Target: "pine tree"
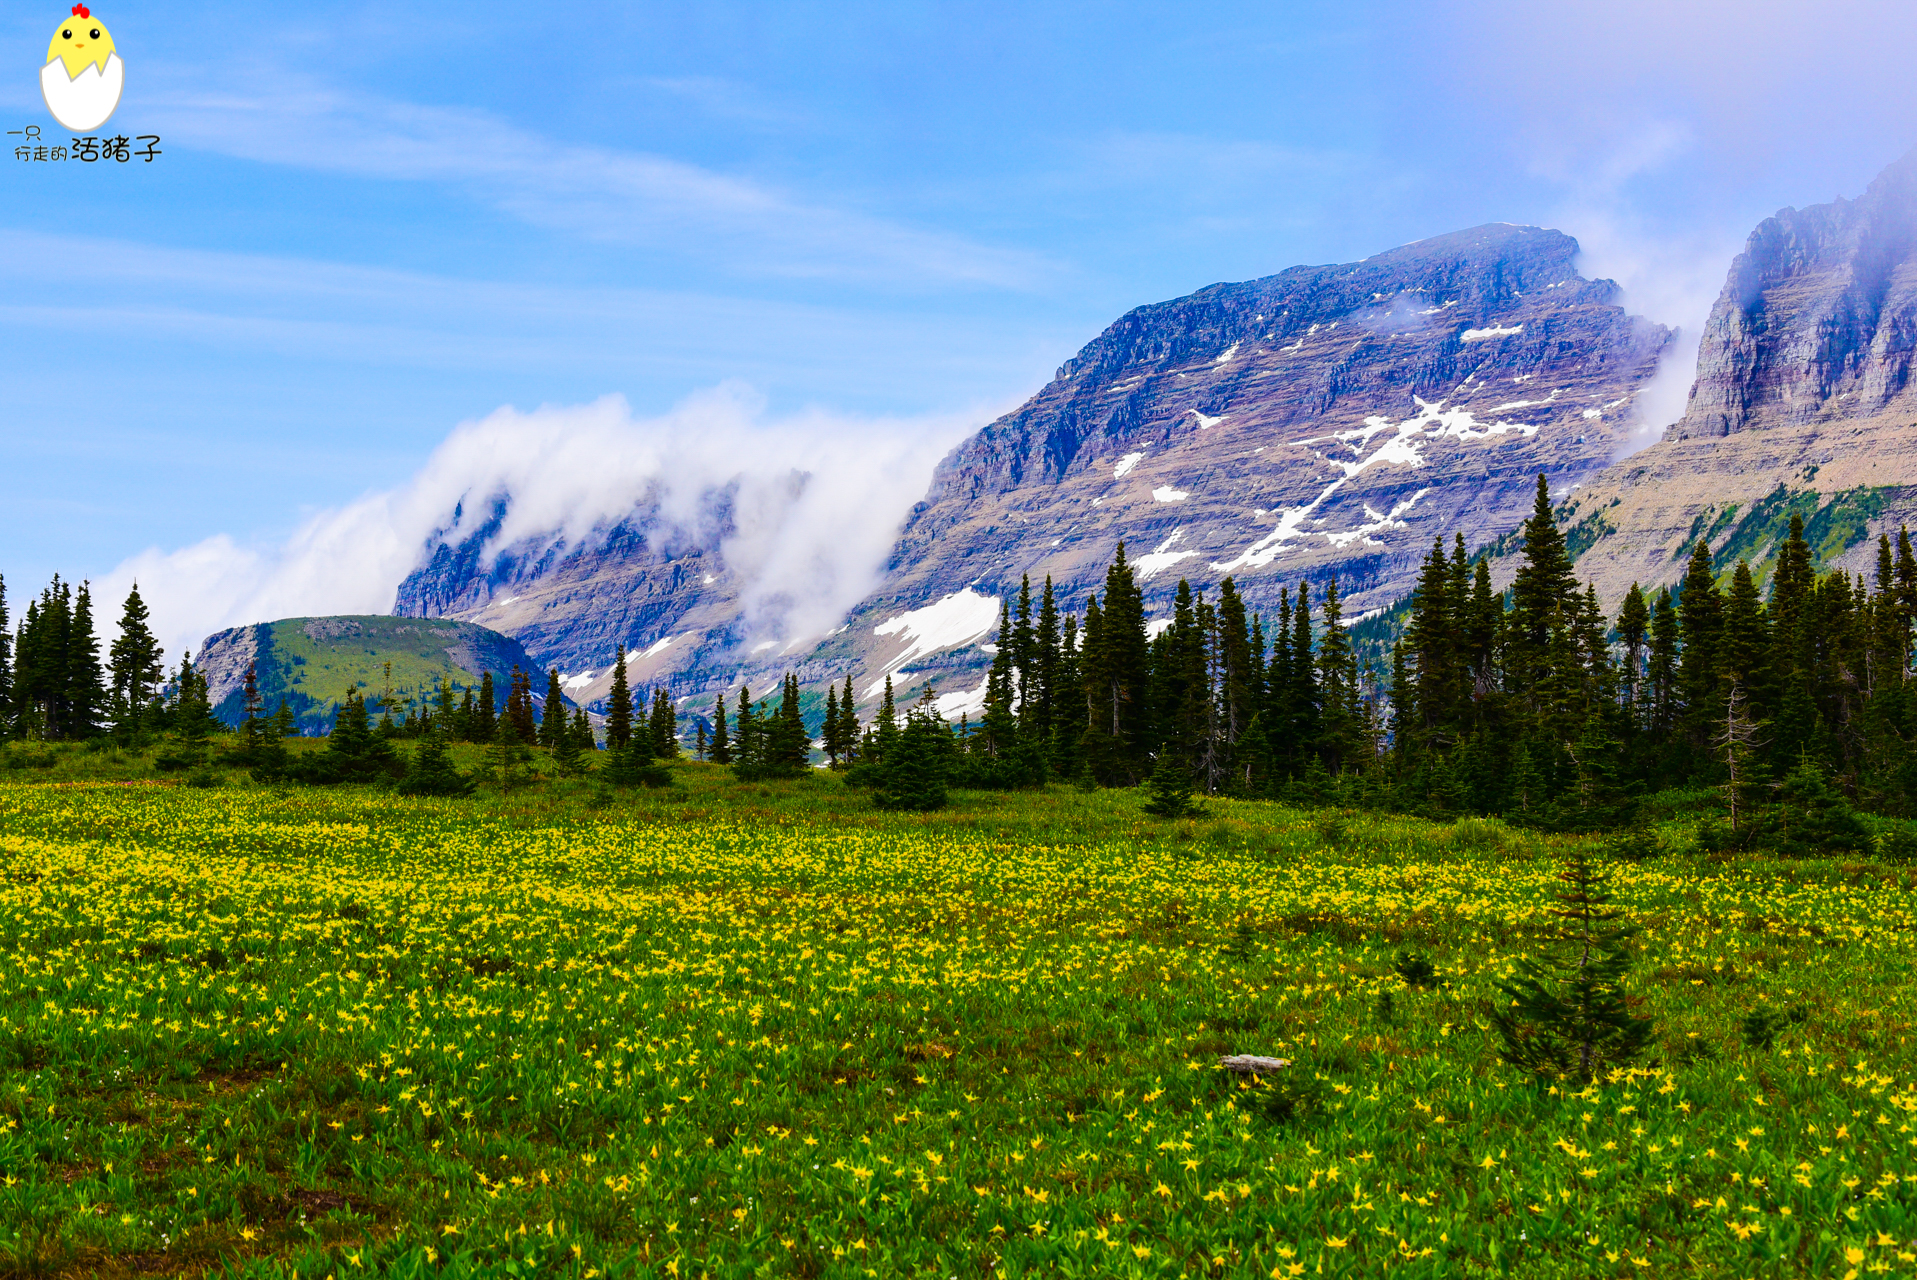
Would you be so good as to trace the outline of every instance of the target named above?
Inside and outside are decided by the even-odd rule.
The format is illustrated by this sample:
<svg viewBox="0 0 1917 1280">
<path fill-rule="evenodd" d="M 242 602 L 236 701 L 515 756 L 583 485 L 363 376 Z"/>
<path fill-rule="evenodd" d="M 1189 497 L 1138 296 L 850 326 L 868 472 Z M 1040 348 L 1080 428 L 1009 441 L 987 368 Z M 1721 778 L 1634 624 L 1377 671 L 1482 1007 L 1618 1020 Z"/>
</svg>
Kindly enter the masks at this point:
<svg viewBox="0 0 1917 1280">
<path fill-rule="evenodd" d="M 1699 748 L 1707 744 L 1720 709 L 1718 694 L 1719 642 L 1722 623 L 1722 598 L 1714 582 L 1711 551 L 1706 540 L 1697 541 L 1687 567 L 1678 608 L 1682 642 L 1677 682 L 1683 704 L 1683 720 L 1688 738 Z"/>
<path fill-rule="evenodd" d="M 426 735 L 415 750 L 405 773 L 394 789 L 401 795 L 418 796 L 458 797 L 468 795 L 476 788 L 473 780 L 458 772 L 450 757 L 447 740 L 442 732 L 435 731 Z"/>
<path fill-rule="evenodd" d="M 900 730 L 896 714 L 892 681 L 888 674 L 885 679 L 881 704 L 875 717 L 870 739 L 871 748 L 868 754 L 882 764 L 886 753 L 897 741 Z"/>
<path fill-rule="evenodd" d="M 617 650 L 612 686 L 608 698 L 606 721 L 606 741 L 608 749 L 617 750 L 628 746 L 632 738 L 632 700 L 627 678 L 627 662 L 625 647 L 621 644 Z"/>
<path fill-rule="evenodd" d="M 841 767 L 840 756 L 839 718 L 838 698 L 836 687 L 828 683 L 823 736 L 823 748 L 827 757 L 829 767 L 835 770 Z"/>
<path fill-rule="evenodd" d="M 880 762 L 878 785 L 874 793 L 874 805 L 885 810 L 926 811 L 944 807 L 948 800 L 946 758 L 951 748 L 949 728 L 924 702 L 910 712 Z"/>
<path fill-rule="evenodd" d="M 557 749 L 566 736 L 568 727 L 568 716 L 558 668 L 552 667 L 549 672 L 542 717 L 538 731 L 538 744 L 548 749 Z"/>
<path fill-rule="evenodd" d="M 530 675 L 515 665 L 512 672 L 507 708 L 507 736 L 521 745 L 530 746 L 538 743 L 538 731 L 530 683 Z"/>
<path fill-rule="evenodd" d="M 709 759 L 721 765 L 727 765 L 732 762 L 733 754 L 728 729 L 725 699 L 722 693 L 716 697 L 714 712 L 714 728 L 708 751 Z"/>
<path fill-rule="evenodd" d="M 840 728 L 841 754 L 848 763 L 857 761 L 860 757 L 861 732 L 855 706 L 852 675 L 848 672 L 845 678 L 840 697 Z"/>
<path fill-rule="evenodd" d="M 663 685 L 654 690 L 648 725 L 653 757 L 659 759 L 676 759 L 681 755 L 676 711 L 669 692 Z"/>
<path fill-rule="evenodd" d="M 13 718 L 12 711 L 14 699 L 13 657 L 13 638 L 9 628 L 10 624 L 6 599 L 4 575 L 0 575 L 0 742 L 8 737 Z"/>
<path fill-rule="evenodd" d="M 590 725 L 584 724 L 584 711 L 575 708 L 571 720 L 562 720 L 555 738 L 552 750 L 554 766 L 562 777 L 577 777 L 586 770 L 583 752 L 587 749 L 585 743 L 591 743 Z"/>
<path fill-rule="evenodd" d="M 1143 811 L 1153 816 L 1165 819 L 1177 819 L 1193 815 L 1197 810 L 1192 797 L 1193 791 L 1190 771 L 1167 751 L 1160 754 L 1149 780 L 1150 795 Z"/>
<path fill-rule="evenodd" d="M 262 715 L 263 704 L 258 688 L 256 663 L 248 663 L 242 691 L 244 716 L 240 729 L 240 757 L 250 762 L 255 761 L 269 742 L 275 740 L 270 724 Z"/>
<path fill-rule="evenodd" d="M 1015 641 L 1008 606 L 1002 602 L 995 651 L 987 677 L 982 729 L 974 748 L 993 758 L 1008 756 L 1017 742 L 1017 722 L 1015 709 L 1016 679 L 1014 664 Z"/>
<path fill-rule="evenodd" d="M 476 743 L 489 743 L 500 735 L 497 714 L 497 696 L 492 671 L 483 671 L 473 710 L 470 740 Z"/>
<path fill-rule="evenodd" d="M 100 667 L 98 641 L 94 630 L 89 583 L 83 580 L 75 599 L 67 658 L 68 737 L 88 739 L 100 731 L 102 717 L 107 713 L 110 703 Z"/>
<path fill-rule="evenodd" d="M 1335 773 L 1363 767 L 1368 761 L 1369 752 L 1361 711 L 1357 664 L 1342 622 L 1337 579 L 1334 575 L 1327 585 L 1322 608 L 1323 630 L 1319 640 L 1319 693 L 1323 725 L 1321 733 L 1322 753 L 1328 769 Z"/>
<path fill-rule="evenodd" d="M 1627 944 L 1634 930 L 1620 923 L 1622 913 L 1611 906 L 1604 873 L 1590 861 L 1588 851 L 1579 845 L 1560 878 L 1567 886 L 1554 913 L 1571 926 L 1563 936 L 1571 952 L 1545 963 L 1521 959 L 1513 982 L 1498 984 L 1510 1005 L 1490 1013 L 1502 1039 L 1502 1060 L 1522 1070 L 1589 1081 L 1608 1068 L 1628 1066 L 1647 1047 L 1654 1024 L 1630 1013 L 1622 985 L 1632 965 Z"/>
<path fill-rule="evenodd" d="M 1642 727 L 1645 712 L 1642 686 L 1646 673 L 1644 665 L 1646 653 L 1645 645 L 1650 623 L 1650 610 L 1640 586 L 1635 581 L 1620 608 L 1616 628 L 1624 649 L 1621 686 L 1624 705 L 1630 724 Z"/>
</svg>

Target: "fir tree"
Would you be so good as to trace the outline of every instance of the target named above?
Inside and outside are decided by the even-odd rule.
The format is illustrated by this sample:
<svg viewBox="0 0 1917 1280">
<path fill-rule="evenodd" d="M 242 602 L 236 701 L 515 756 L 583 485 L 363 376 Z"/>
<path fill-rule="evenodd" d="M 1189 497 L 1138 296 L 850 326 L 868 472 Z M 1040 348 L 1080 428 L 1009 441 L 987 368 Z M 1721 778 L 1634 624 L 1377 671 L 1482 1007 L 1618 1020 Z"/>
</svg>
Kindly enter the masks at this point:
<svg viewBox="0 0 1917 1280">
<path fill-rule="evenodd" d="M 558 669 L 554 666 L 549 672 L 542 717 L 538 731 L 538 744 L 550 750 L 558 748 L 567 735 L 569 719 Z"/>
<path fill-rule="evenodd" d="M 1580 845 L 1560 878 L 1565 885 L 1555 914 L 1570 925 L 1563 937 L 1569 952 L 1544 963 L 1522 959 L 1513 982 L 1498 984 L 1510 1005 L 1491 1014 L 1502 1040 L 1502 1060 L 1522 1070 L 1589 1081 L 1607 1069 L 1630 1065 L 1648 1045 L 1653 1024 L 1630 1013 L 1622 985 L 1630 970 L 1629 940 L 1634 930 L 1620 923 L 1622 913 L 1611 906 L 1604 873 L 1591 862 L 1587 851 Z"/>
<path fill-rule="evenodd" d="M 724 695 L 722 693 L 716 697 L 713 717 L 714 727 L 708 751 L 709 759 L 721 765 L 728 765 L 733 761 L 733 755 L 728 728 L 726 707 Z"/>
<path fill-rule="evenodd" d="M 99 661 L 99 647 L 93 624 L 89 582 L 82 582 L 75 599 L 67 658 L 68 738 L 88 738 L 99 732 L 110 705 Z"/>
<path fill-rule="evenodd" d="M 665 760 L 678 758 L 680 754 L 676 711 L 669 692 L 665 687 L 661 686 L 654 690 L 648 725 L 653 758 Z"/>
<path fill-rule="evenodd" d="M 883 810 L 925 811 L 943 808 L 947 802 L 947 760 L 951 747 L 949 729 L 930 707 L 922 703 L 908 714 L 906 721 L 881 759 L 874 803 Z"/>
<path fill-rule="evenodd" d="M 1176 819 L 1190 816 L 1197 811 L 1192 796 L 1192 782 L 1189 770 L 1173 758 L 1171 752 L 1161 752 L 1150 777 L 1150 796 L 1144 810 L 1147 814 L 1164 819 Z"/>
<path fill-rule="evenodd" d="M 606 742 L 609 750 L 619 750 L 628 746 L 632 738 L 632 700 L 627 678 L 627 664 L 625 647 L 621 644 L 617 650 L 612 686 L 608 698 L 606 721 Z"/>
<path fill-rule="evenodd" d="M 414 752 L 405 773 L 394 789 L 401 795 L 415 796 L 458 797 L 468 795 L 475 789 L 475 783 L 457 770 L 452 761 L 444 734 L 436 730 L 423 737 Z"/>
<path fill-rule="evenodd" d="M 836 770 L 841 767 L 840 752 L 840 730 L 837 688 L 828 682 L 823 736 L 823 747 L 830 768 Z"/>
<path fill-rule="evenodd" d="M 483 671 L 470 722 L 470 741 L 477 743 L 491 743 L 498 734 L 496 691 L 492 671 Z"/>
<path fill-rule="evenodd" d="M 4 575 L 0 575 L 0 741 L 4 741 L 9 734 L 14 696 L 13 663 L 13 638 L 9 629 L 10 625 L 6 597 Z"/>
</svg>

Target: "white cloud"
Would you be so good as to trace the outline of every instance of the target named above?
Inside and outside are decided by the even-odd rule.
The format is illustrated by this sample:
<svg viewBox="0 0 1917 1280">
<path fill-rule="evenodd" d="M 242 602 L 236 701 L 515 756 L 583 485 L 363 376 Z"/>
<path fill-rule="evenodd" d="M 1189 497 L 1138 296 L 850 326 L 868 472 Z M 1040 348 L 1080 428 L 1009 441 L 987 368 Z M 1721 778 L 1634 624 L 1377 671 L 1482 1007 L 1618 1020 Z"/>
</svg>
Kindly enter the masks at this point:
<svg viewBox="0 0 1917 1280">
<path fill-rule="evenodd" d="M 279 546 L 247 546 L 222 533 L 180 550 L 149 549 L 121 563 L 95 587 L 109 618 L 135 578 L 153 613 L 154 628 L 172 657 L 220 628 L 285 617 L 390 611 L 399 581 L 419 563 L 429 540 L 449 523 L 456 505 L 488 507 L 497 494 L 511 494 L 509 511 L 490 549 L 556 537 L 578 546 L 649 498 L 667 523 L 692 538 L 706 532 L 708 494 L 734 484 L 733 529 L 719 547 L 740 588 L 740 608 L 754 639 L 823 635 L 874 585 L 906 511 L 922 495 L 934 462 L 977 423 L 974 418 L 853 419 L 815 411 L 769 420 L 757 395 L 736 383 L 695 395 L 661 417 L 635 420 L 623 398 L 523 412 L 508 407 L 457 428 L 407 483 L 312 516 Z"/>
</svg>

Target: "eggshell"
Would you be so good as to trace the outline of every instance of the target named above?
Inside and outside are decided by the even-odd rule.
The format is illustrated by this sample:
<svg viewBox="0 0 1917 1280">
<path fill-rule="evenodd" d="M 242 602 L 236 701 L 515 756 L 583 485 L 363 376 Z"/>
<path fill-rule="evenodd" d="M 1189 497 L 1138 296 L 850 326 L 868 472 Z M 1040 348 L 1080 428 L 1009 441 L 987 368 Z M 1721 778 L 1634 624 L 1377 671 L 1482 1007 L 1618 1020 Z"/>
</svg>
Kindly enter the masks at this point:
<svg viewBox="0 0 1917 1280">
<path fill-rule="evenodd" d="M 118 54 L 110 54 L 104 74 L 96 63 L 87 63 L 78 76 L 68 79 L 63 62 L 57 58 L 47 63 L 41 74 L 43 97 L 50 112 L 63 127 L 78 133 L 87 133 L 97 129 L 111 117 L 118 105 L 124 83 L 124 64 Z"/>
</svg>

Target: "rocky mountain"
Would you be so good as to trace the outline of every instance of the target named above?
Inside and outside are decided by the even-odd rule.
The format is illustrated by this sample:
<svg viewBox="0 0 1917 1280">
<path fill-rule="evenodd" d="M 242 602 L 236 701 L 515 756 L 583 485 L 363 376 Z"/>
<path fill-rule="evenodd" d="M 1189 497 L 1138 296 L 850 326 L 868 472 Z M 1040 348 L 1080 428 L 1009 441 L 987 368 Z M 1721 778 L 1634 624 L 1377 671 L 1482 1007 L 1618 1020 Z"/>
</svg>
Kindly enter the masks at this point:
<svg viewBox="0 0 1917 1280">
<path fill-rule="evenodd" d="M 339 701 L 349 688 L 365 696 L 383 696 L 390 684 L 397 705 L 427 702 L 440 679 L 475 688 L 484 673 L 492 672 L 502 704 L 514 666 L 534 673 L 543 670 L 517 640 L 468 622 L 372 616 L 294 618 L 230 629 L 208 636 L 199 655 L 199 670 L 207 679 L 215 716 L 232 725 L 244 719 L 244 684 L 248 665 L 255 666 L 257 685 L 269 713 L 284 699 L 305 734 L 329 733 Z M 535 695 L 544 694 L 546 682 L 534 677 Z"/>
<path fill-rule="evenodd" d="M 1573 547 L 1586 547 L 1577 567 L 1612 604 L 1635 582 L 1661 586 L 1681 577 L 1685 558 L 1698 537 L 1709 538 L 1722 566 L 1744 557 L 1765 570 L 1794 510 L 1806 516 L 1822 563 L 1860 567 L 1873 556 L 1876 533 L 1917 519 L 1917 390 L 1911 371 L 1917 348 L 1917 155 L 1916 150 L 1885 170 L 1859 198 L 1799 209 L 1786 208 L 1760 223 L 1733 264 L 1701 338 L 1697 376 L 1685 414 L 1659 442 L 1608 472 L 1566 503 Z"/>
<path fill-rule="evenodd" d="M 535 657 L 576 675 L 581 698 L 602 697 L 615 644 L 635 650 L 633 683 L 667 682 L 687 697 L 794 667 L 806 681 L 856 671 L 862 691 L 876 690 L 884 674 L 938 679 L 955 716 L 989 654 L 981 646 L 1022 574 L 1049 576 L 1076 609 L 1124 540 L 1151 602 L 1162 607 L 1182 576 L 1208 589 L 1230 574 L 1255 608 L 1275 607 L 1280 587 L 1338 576 L 1350 615 L 1388 605 L 1406 592 L 1433 537 L 1461 532 L 1473 546 L 1504 534 L 1523 520 L 1540 470 L 1562 491 L 1594 476 L 1618 449 L 1635 399 L 1672 337 L 1668 330 L 1624 313 L 1613 284 L 1578 274 L 1576 241 L 1556 231 L 1498 223 L 1415 243 L 1354 263 L 1299 268 L 1133 310 L 1092 341 L 1025 405 L 986 427 L 944 460 L 903 530 L 882 588 L 825 641 L 743 653 L 719 539 L 670 532 L 641 494 L 630 518 L 584 547 L 557 546 L 483 563 L 488 522 L 463 511 L 399 594 L 398 613 L 473 619 L 516 636 Z M 707 524 L 717 531 L 728 518 L 722 493 Z"/>
</svg>

